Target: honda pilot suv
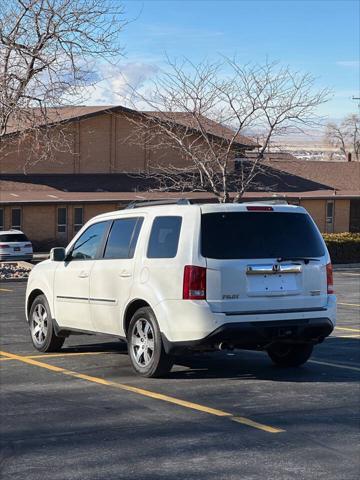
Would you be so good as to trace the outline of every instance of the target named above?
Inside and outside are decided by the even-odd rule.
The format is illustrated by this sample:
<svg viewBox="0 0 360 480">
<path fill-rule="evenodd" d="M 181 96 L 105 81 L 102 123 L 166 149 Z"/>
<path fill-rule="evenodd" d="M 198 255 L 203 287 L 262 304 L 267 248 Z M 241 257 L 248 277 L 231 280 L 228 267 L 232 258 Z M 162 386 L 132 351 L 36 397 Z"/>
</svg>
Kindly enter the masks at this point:
<svg viewBox="0 0 360 480">
<path fill-rule="evenodd" d="M 336 319 L 336 298 L 333 291 L 332 267 L 326 246 L 313 220 L 304 208 L 296 206 L 257 203 L 192 205 L 183 200 L 173 204 L 138 204 L 120 211 L 103 214 L 92 219 L 81 229 L 66 249 L 56 248 L 51 251 L 50 258 L 34 267 L 27 283 L 26 312 L 33 344 L 41 353 L 60 349 L 66 337 L 77 332 L 109 334 L 126 340 L 132 365 L 138 374 L 149 377 L 163 375 L 171 369 L 176 354 L 185 350 L 204 351 L 215 349 L 253 349 L 266 351 L 274 363 L 283 366 L 299 366 L 307 361 L 314 347 L 333 331 Z"/>
</svg>

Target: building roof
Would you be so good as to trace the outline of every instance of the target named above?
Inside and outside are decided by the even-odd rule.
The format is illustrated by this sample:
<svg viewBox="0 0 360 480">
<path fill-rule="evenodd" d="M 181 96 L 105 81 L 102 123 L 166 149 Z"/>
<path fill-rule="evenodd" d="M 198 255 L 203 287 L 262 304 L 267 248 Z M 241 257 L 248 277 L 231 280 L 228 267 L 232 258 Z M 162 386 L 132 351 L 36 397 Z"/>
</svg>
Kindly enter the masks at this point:
<svg viewBox="0 0 360 480">
<path fill-rule="evenodd" d="M 311 181 L 320 183 L 327 186 L 331 189 L 338 190 L 355 191 L 360 193 L 360 162 L 322 161 L 294 160 L 266 160 L 265 164 L 282 172 L 286 172 L 292 175 L 310 180 Z"/>
<path fill-rule="evenodd" d="M 192 192 L 184 193 L 174 192 L 170 193 L 156 192 L 59 192 L 55 195 L 45 191 L 19 191 L 13 195 L 9 192 L 1 192 L 1 202 L 4 204 L 23 204 L 25 203 L 34 204 L 83 203 L 127 203 L 136 200 L 179 198 L 188 198 L 192 200 L 205 201 L 214 200 L 215 196 L 211 193 L 205 192 Z M 340 192 L 336 194 L 331 190 L 320 190 L 322 191 L 302 192 L 279 192 L 275 194 L 271 192 L 246 192 L 243 197 L 245 199 L 287 199 L 291 200 L 310 199 L 339 199 L 360 198 L 359 192 Z"/>
<path fill-rule="evenodd" d="M 19 119 L 14 119 L 10 123 L 6 134 L 15 134 L 33 126 L 34 120 L 33 112 L 35 112 L 35 124 L 40 127 L 45 125 L 52 126 L 60 123 L 64 123 L 84 119 L 102 114 L 113 113 L 141 114 L 142 113 L 166 120 L 170 120 L 177 124 L 194 130 L 198 130 L 198 126 L 194 118 L 190 113 L 184 112 L 144 112 L 138 111 L 121 106 L 71 106 L 67 107 L 49 108 L 46 112 L 46 124 L 44 115 L 40 109 L 33 109 L 31 117 L 32 124 L 27 118 L 26 114 Z M 227 140 L 231 139 L 234 132 L 229 128 L 206 117 L 202 117 L 202 125 L 205 126 L 208 134 L 219 138 L 223 138 Z M 238 135 L 234 138 L 236 144 L 250 148 L 254 148 L 257 144 L 249 138 L 242 135 Z"/>
<path fill-rule="evenodd" d="M 1 174 L 0 179 L 0 201 L 4 203 L 43 202 L 49 203 L 68 202 L 79 202 L 130 201 L 143 198 L 151 198 L 178 197 L 182 195 L 178 192 L 161 193 L 148 190 L 156 188 L 155 179 L 147 178 L 133 174 L 120 174 L 28 174 Z M 279 170 L 277 165 L 267 165 L 258 175 L 251 191 L 245 194 L 245 198 L 267 198 L 274 196 L 293 198 L 347 198 L 360 196 L 360 187 L 354 188 L 350 185 L 345 188 L 335 189 L 332 185 L 306 178 L 285 170 Z M 213 198 L 213 194 L 204 192 L 194 193 L 185 192 L 183 195 L 190 198 L 205 199 Z M 296 161 L 295 163 L 307 163 L 303 161 Z M 343 163 L 346 171 L 347 163 Z"/>
<path fill-rule="evenodd" d="M 227 140 L 231 140 L 234 138 L 235 143 L 248 147 L 254 147 L 258 146 L 256 142 L 243 135 L 239 134 L 234 137 L 235 132 L 230 128 L 218 122 L 216 122 L 204 116 L 199 116 L 198 120 L 189 112 L 153 112 L 142 112 L 146 114 L 168 122 L 173 122 L 176 124 L 198 131 L 200 122 L 201 127 L 204 127 L 209 135 Z"/>
</svg>

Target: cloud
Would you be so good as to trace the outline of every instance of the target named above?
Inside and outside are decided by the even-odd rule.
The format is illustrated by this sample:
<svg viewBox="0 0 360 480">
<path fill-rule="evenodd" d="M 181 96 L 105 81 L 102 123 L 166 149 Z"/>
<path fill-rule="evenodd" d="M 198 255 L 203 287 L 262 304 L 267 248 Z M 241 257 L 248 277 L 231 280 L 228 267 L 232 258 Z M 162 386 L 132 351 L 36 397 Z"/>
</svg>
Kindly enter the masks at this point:
<svg viewBox="0 0 360 480">
<path fill-rule="evenodd" d="M 347 68 L 359 68 L 360 62 L 359 60 L 350 60 L 346 61 L 338 61 L 335 63 L 339 66 Z"/>
<path fill-rule="evenodd" d="M 107 64 L 102 64 L 97 66 L 96 73 L 100 80 L 92 85 L 88 86 L 81 91 L 81 96 L 85 98 L 85 103 L 90 105 L 127 105 L 130 90 L 135 89 L 140 89 L 157 73 L 159 69 L 157 65 L 151 63 L 139 61 L 120 64 L 116 66 Z"/>
</svg>

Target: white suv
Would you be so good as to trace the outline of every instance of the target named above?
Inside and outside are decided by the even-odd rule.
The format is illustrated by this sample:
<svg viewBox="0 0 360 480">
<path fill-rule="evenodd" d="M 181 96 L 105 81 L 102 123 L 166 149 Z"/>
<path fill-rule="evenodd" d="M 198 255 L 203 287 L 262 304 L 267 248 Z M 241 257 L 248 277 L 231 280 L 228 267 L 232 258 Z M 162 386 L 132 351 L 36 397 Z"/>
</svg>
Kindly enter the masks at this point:
<svg viewBox="0 0 360 480">
<path fill-rule="evenodd" d="M 34 347 L 43 352 L 58 350 L 68 335 L 78 332 L 103 333 L 126 339 L 132 364 L 136 372 L 144 376 L 159 376 L 169 371 L 173 363 L 174 354 L 187 350 L 231 349 L 238 348 L 265 350 L 276 364 L 287 366 L 301 365 L 310 357 L 313 347 L 332 332 L 336 319 L 336 298 L 333 292 L 332 268 L 326 246 L 314 222 L 303 207 L 259 203 L 190 205 L 183 200 L 173 204 L 137 204 L 134 208 L 103 214 L 92 219 L 82 228 L 66 249 L 56 248 L 51 251 L 50 259 L 35 266 L 28 280 L 26 299 L 26 313 Z"/>
<path fill-rule="evenodd" d="M 33 258 L 33 249 L 32 244 L 27 237 L 22 231 L 18 230 L 10 230 L 6 231 L 0 231 L 0 261 L 17 261 L 24 260 L 31 261 Z"/>
</svg>

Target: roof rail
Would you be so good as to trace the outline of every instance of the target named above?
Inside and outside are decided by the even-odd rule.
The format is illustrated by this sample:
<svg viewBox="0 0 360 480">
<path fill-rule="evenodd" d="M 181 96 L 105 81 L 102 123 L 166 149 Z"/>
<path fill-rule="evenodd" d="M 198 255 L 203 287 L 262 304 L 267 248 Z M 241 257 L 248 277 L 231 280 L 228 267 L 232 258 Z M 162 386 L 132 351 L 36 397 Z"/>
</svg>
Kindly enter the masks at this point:
<svg viewBox="0 0 360 480">
<path fill-rule="evenodd" d="M 124 208 L 126 209 L 131 209 L 145 207 L 163 205 L 191 205 L 191 201 L 185 198 L 180 198 L 178 199 L 167 199 L 142 201 L 142 200 L 137 201 L 137 200 L 130 203 Z"/>
</svg>

